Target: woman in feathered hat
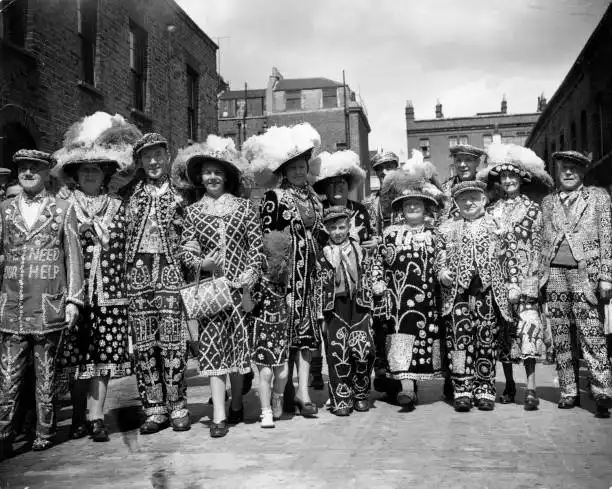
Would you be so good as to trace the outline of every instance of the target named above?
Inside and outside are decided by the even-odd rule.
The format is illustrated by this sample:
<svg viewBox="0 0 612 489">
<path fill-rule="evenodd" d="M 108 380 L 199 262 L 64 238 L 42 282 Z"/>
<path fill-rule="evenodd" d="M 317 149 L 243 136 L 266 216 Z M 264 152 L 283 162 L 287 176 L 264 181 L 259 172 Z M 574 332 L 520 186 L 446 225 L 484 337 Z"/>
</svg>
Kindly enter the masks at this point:
<svg viewBox="0 0 612 489">
<path fill-rule="evenodd" d="M 94 442 L 109 441 L 109 436 L 104 421 L 104 407 L 109 380 L 131 374 L 128 352 L 128 335 L 125 254 L 126 229 L 125 208 L 121 200 L 109 192 L 109 185 L 118 183 L 112 180 L 118 172 L 127 173 L 132 166 L 131 148 L 140 135 L 139 131 L 120 116 L 98 112 L 76 123 L 67 131 L 63 148 L 56 153 L 58 164 L 54 170 L 59 181 L 74 189 L 66 198 L 75 208 L 84 260 L 86 304 L 83 313 L 65 341 L 58 361 L 65 377 L 74 377 L 75 381 L 72 392 L 73 414 L 71 432 L 72 439 L 90 435 Z M 109 141 L 121 141 L 114 144 Z"/>
<path fill-rule="evenodd" d="M 214 416 L 209 430 L 212 437 L 224 437 L 228 431 L 227 425 L 242 422 L 244 418 L 244 409 L 242 403 L 242 375 L 251 371 L 251 355 L 247 327 L 249 317 L 242 304 L 242 294 L 248 294 L 260 277 L 263 257 L 262 250 L 263 246 L 259 215 L 249 200 L 238 197 L 241 181 L 241 169 L 244 165 L 231 139 L 210 135 L 204 144 L 195 144 L 180 151 L 175 162 L 185 161 L 186 175 L 192 184 L 203 187 L 205 194 L 200 200 L 186 209 L 180 249 L 180 258 L 184 265 L 196 275 L 199 270 L 205 277 L 222 278 L 226 280 L 234 298 L 234 305 L 212 316 L 200 320 L 199 370 L 201 375 L 210 377 Z M 228 417 L 225 411 L 225 377 L 229 373 L 232 387 L 232 397 Z"/>
<path fill-rule="evenodd" d="M 181 195 L 170 181 L 170 159 L 168 141 L 159 133 L 148 133 L 138 140 L 133 149 L 133 159 L 139 175 L 133 188 L 128 195 L 126 256 L 128 280 L 129 320 L 134 340 L 135 369 L 139 393 L 146 417 L 140 428 L 140 434 L 154 434 L 170 424 L 175 431 L 184 431 L 190 429 L 190 418 L 187 406 L 184 377 L 187 361 L 187 341 L 180 290 L 185 286 L 178 254 L 185 203 Z"/>
<path fill-rule="evenodd" d="M 520 297 L 518 303 L 513 304 L 513 321 L 502 321 L 499 341 L 500 349 L 499 358 L 503 365 L 506 381 L 506 387 L 499 400 L 502 404 L 513 403 L 516 395 L 516 385 L 513 378 L 513 362 L 523 360 L 527 378 L 527 387 L 524 403 L 524 410 L 537 410 L 539 403 L 536 393 L 535 370 L 537 358 L 545 354 L 542 323 L 539 314 L 538 301 L 539 297 L 538 276 L 542 239 L 542 218 L 540 205 L 522 193 L 523 184 L 540 182 L 540 186 L 552 188 L 553 184 L 551 177 L 546 173 L 543 162 L 531 149 L 511 144 L 501 144 L 497 143 L 489 146 L 486 157 L 486 168 L 478 173 L 477 178 L 487 182 L 489 186 L 498 185 L 501 198 L 489 207 L 488 211 L 505 231 L 513 233 L 517 247 L 515 254 L 519 276 Z M 504 269 L 510 265 L 505 262 Z"/>
<path fill-rule="evenodd" d="M 290 359 L 288 378 L 292 378 L 293 364 L 297 355 L 299 381 L 298 392 L 294 398 L 293 383 L 288 381 L 284 400 L 286 409 L 293 410 L 297 404 L 302 415 L 308 417 L 316 415 L 318 408 L 310 399 L 308 388 L 311 356 L 311 350 L 317 349 L 320 343 L 320 333 L 318 328 L 314 296 L 317 242 L 322 226 L 322 206 L 315 191 L 309 184 L 309 161 L 313 151 L 320 143 L 320 135 L 308 122 L 291 127 L 271 127 L 263 135 L 250 137 L 243 145 L 245 156 L 251 161 L 256 181 L 267 188 L 279 183 L 277 187 L 266 192 L 261 205 L 262 228 L 264 233 L 288 230 L 292 238 L 291 272 L 287 299 L 289 307 L 289 325 L 293 329 L 292 354 Z"/>
<path fill-rule="evenodd" d="M 441 371 L 440 338 L 436 302 L 436 272 L 434 268 L 436 239 L 433 227 L 427 222 L 427 216 L 432 215 L 444 204 L 443 192 L 431 182 L 436 173 L 432 164 L 415 157 L 401 168 L 388 173 L 381 188 L 381 205 L 385 213 L 397 212 L 403 215 L 402 224 L 393 224 L 385 228 L 379 248 L 380 259 L 376 263 L 374 293 L 384 298 L 387 331 L 386 348 L 389 378 L 401 381 L 401 390 L 397 395 L 397 402 L 411 410 L 417 402 L 416 381 L 432 379 L 439 376 Z"/>
</svg>

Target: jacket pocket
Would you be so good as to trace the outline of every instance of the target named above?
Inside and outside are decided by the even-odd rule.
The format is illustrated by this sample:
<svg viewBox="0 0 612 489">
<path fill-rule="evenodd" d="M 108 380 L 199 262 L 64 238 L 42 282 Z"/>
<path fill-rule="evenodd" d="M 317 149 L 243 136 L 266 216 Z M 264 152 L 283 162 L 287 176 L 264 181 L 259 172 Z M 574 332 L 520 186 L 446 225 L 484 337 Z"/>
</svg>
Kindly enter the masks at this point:
<svg viewBox="0 0 612 489">
<path fill-rule="evenodd" d="M 66 305 L 65 292 L 57 294 L 52 294 L 42 293 L 42 301 L 43 323 L 46 325 L 57 325 L 65 322 L 65 309 Z"/>
</svg>

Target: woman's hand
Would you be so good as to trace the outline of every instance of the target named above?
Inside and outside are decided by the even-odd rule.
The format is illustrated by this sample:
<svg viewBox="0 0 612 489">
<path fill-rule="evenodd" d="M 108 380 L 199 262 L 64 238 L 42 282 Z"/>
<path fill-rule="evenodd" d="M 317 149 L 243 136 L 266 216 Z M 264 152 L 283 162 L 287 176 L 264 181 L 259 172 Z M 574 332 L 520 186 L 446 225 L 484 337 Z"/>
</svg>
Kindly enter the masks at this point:
<svg viewBox="0 0 612 489">
<path fill-rule="evenodd" d="M 442 271 L 441 270 L 439 277 L 440 282 L 443 286 L 448 288 L 452 286 L 453 285 L 454 275 L 450 270 L 446 269 Z"/>
<path fill-rule="evenodd" d="M 201 270 L 207 272 L 214 273 L 217 269 L 222 268 L 223 260 L 218 250 L 215 250 L 209 254 L 202 260 L 201 265 Z"/>
</svg>

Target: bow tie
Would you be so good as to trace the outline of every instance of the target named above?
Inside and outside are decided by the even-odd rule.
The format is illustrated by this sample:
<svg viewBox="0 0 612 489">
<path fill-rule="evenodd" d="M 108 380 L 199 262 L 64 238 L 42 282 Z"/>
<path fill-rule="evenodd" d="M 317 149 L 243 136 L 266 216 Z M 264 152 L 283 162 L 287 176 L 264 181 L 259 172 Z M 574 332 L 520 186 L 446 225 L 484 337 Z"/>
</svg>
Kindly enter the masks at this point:
<svg viewBox="0 0 612 489">
<path fill-rule="evenodd" d="M 42 203 L 47 194 L 45 193 L 47 192 L 41 192 L 33 196 L 24 191 L 21 194 L 24 203 L 29 205 L 34 204 Z"/>
</svg>

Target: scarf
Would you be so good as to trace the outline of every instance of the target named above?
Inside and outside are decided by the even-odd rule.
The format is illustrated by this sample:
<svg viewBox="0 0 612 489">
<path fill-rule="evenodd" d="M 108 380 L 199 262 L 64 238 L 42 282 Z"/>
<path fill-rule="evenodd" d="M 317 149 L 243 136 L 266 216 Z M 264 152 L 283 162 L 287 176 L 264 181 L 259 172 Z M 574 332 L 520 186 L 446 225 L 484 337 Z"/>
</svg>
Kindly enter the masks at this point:
<svg viewBox="0 0 612 489">
<path fill-rule="evenodd" d="M 583 186 L 581 186 L 574 190 L 569 192 L 565 191 L 559 191 L 559 196 L 561 203 L 566 210 L 570 209 L 580 196 Z"/>
<path fill-rule="evenodd" d="M 109 249 L 110 235 L 106 225 L 103 221 L 105 212 L 108 205 L 109 199 L 108 194 L 103 194 L 93 197 L 88 196 L 79 190 L 75 190 L 74 195 L 76 203 L 75 207 L 77 219 L 79 224 L 79 233 L 81 234 L 89 229 L 93 231 L 95 236 L 105 251 Z"/>
<path fill-rule="evenodd" d="M 347 282 L 345 285 L 351 297 L 357 285 L 358 279 L 358 271 L 356 266 L 358 259 L 353 250 L 350 240 L 338 245 L 330 243 L 325 247 L 326 257 L 334 269 L 335 286 L 338 287 L 342 284 L 342 278 L 346 277 Z"/>
</svg>

